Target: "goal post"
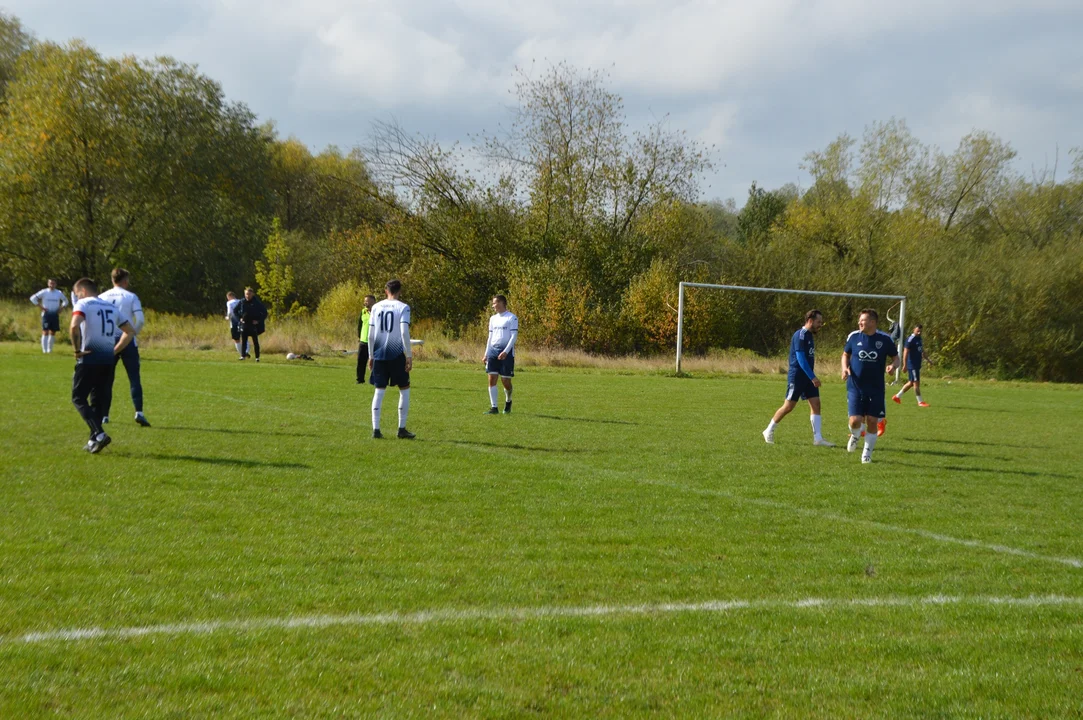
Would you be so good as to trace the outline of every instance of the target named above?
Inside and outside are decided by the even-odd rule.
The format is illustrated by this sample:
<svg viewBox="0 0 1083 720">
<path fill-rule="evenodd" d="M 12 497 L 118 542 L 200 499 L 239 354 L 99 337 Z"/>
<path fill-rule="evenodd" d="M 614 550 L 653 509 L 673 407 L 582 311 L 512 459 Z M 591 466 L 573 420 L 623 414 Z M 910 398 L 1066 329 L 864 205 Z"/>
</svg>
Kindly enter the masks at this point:
<svg viewBox="0 0 1083 720">
<path fill-rule="evenodd" d="M 899 325 L 902 331 L 898 345 L 899 358 L 901 358 L 906 336 L 906 327 L 905 322 L 907 306 L 906 296 L 898 295 L 855 293 L 775 288 L 698 283 L 680 281 L 679 286 L 677 335 L 676 344 L 676 373 L 680 375 L 682 367 L 685 293 L 685 288 L 703 288 L 721 290 L 819 296 L 889 300 L 898 301 L 900 306 L 899 313 Z M 898 380 L 901 369 L 897 366 L 895 375 Z"/>
</svg>

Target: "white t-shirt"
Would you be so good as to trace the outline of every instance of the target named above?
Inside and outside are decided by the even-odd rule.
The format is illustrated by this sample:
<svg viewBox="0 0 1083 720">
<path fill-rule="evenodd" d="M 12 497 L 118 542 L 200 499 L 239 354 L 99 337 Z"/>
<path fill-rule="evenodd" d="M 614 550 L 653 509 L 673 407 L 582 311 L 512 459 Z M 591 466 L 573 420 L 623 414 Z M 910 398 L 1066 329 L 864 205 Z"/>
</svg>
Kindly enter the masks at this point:
<svg viewBox="0 0 1083 720">
<path fill-rule="evenodd" d="M 374 304 L 371 311 L 369 338 L 370 353 L 373 360 L 390 360 L 404 354 L 411 358 L 411 346 L 409 332 L 411 313 L 409 306 L 399 300 L 387 299 Z"/>
<path fill-rule="evenodd" d="M 123 288 L 115 287 L 100 294 L 99 299 L 110 303 L 120 310 L 133 326 L 134 331 L 138 334 L 144 326 L 144 315 L 140 300 L 135 294 Z M 114 337 L 118 340 L 122 332 L 117 326 Z M 131 344 L 137 344 L 134 337 Z"/>
<path fill-rule="evenodd" d="M 42 307 L 44 312 L 48 312 L 53 313 L 58 312 L 61 307 L 66 307 L 68 304 L 63 292 L 57 289 L 52 289 L 46 288 L 39 291 L 30 297 L 31 302 Z"/>
<path fill-rule="evenodd" d="M 489 332 L 486 356 L 492 358 L 496 358 L 503 352 L 507 352 L 508 356 L 514 356 L 513 349 L 517 338 L 518 328 L 518 317 L 509 311 L 505 311 L 491 316 L 489 322 Z"/>
<path fill-rule="evenodd" d="M 123 334 L 119 326 L 130 322 L 129 318 L 119 309 L 110 303 L 97 297 L 78 300 L 72 311 L 73 319 L 82 324 L 82 340 L 80 350 L 91 353 L 78 359 L 77 363 L 90 364 L 105 364 L 115 362 L 114 351 L 116 338 Z"/>
<path fill-rule="evenodd" d="M 240 298 L 236 298 L 227 301 L 227 305 L 226 318 L 230 321 L 231 326 L 237 322 L 233 317 L 233 311 L 237 304 L 241 302 Z"/>
</svg>

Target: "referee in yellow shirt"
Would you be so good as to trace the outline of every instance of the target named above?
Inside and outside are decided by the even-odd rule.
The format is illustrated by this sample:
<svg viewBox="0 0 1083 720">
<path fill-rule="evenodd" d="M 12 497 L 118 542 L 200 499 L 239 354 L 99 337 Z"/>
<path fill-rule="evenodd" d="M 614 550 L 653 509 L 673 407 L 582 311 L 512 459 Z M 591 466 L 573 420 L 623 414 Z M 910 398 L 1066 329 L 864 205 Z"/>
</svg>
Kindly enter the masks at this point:
<svg viewBox="0 0 1083 720">
<path fill-rule="evenodd" d="M 356 379 L 356 384 L 364 384 L 369 353 L 368 348 L 368 341 L 370 318 L 370 311 L 376 300 L 375 296 L 371 295 L 367 295 L 364 299 L 364 306 L 358 322 L 358 332 L 359 340 Z"/>
</svg>

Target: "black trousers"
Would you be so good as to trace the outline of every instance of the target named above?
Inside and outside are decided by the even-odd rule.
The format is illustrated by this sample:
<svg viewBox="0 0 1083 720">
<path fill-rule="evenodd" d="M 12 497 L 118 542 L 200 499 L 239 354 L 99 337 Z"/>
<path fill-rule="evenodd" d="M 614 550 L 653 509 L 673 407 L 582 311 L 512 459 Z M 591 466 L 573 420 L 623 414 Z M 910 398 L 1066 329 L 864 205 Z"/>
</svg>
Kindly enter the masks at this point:
<svg viewBox="0 0 1083 720">
<path fill-rule="evenodd" d="M 365 383 L 365 377 L 369 356 L 369 352 L 367 342 L 360 342 L 358 349 L 358 354 L 356 374 L 356 380 L 359 385 Z"/>
<path fill-rule="evenodd" d="M 253 334 L 242 330 L 241 351 L 241 356 L 247 356 L 249 339 L 251 340 L 257 360 L 260 356 L 260 347 L 258 338 L 258 334 Z"/>
<path fill-rule="evenodd" d="M 111 400 L 116 364 L 111 362 L 104 364 L 77 364 L 73 376 L 72 399 L 73 404 L 90 429 L 90 436 L 93 440 L 102 430 L 103 409 L 108 406 Z"/>
</svg>

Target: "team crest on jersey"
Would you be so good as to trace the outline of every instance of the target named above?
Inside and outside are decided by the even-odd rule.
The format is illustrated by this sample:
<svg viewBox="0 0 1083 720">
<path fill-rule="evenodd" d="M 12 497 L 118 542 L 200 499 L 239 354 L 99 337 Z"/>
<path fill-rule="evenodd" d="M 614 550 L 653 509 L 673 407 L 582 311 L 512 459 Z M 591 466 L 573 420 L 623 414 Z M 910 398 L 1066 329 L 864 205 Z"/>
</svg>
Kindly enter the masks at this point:
<svg viewBox="0 0 1083 720">
<path fill-rule="evenodd" d="M 877 341 L 875 344 L 876 348 L 879 349 L 882 347 L 882 341 Z"/>
</svg>

